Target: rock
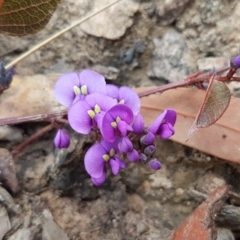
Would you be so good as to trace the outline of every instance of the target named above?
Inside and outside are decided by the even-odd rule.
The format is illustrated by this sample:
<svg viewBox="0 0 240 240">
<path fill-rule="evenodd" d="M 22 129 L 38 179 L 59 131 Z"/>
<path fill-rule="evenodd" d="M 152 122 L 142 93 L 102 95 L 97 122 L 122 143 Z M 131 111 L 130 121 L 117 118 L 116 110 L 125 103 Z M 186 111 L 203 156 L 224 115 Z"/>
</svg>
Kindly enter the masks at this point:
<svg viewBox="0 0 240 240">
<path fill-rule="evenodd" d="M 187 50 L 187 46 L 184 39 L 180 34 L 173 30 L 168 30 L 162 38 L 163 39 L 155 38 L 153 41 L 155 48 L 153 55 L 153 60 L 151 68 L 148 72 L 148 76 L 151 78 L 156 78 L 166 80 L 173 82 L 179 80 L 181 80 L 187 76 L 188 72 L 188 64 L 184 58 L 185 53 Z"/>
<path fill-rule="evenodd" d="M 217 69 L 229 66 L 229 59 L 225 57 L 207 57 L 205 58 L 201 58 L 197 60 L 197 64 L 199 72 L 200 71 L 207 71 L 215 69 Z"/>
<path fill-rule="evenodd" d="M 0 206 L 0 240 L 2 240 L 4 236 L 11 228 L 10 220 L 9 219 L 6 209 L 2 206 Z"/>
<path fill-rule="evenodd" d="M 156 12 L 158 16 L 160 21 L 160 25 L 165 26 L 170 24 L 174 22 L 182 13 L 185 9 L 189 0 L 180 0 L 182 1 L 174 0 L 159 0 L 156 4 Z"/>
<path fill-rule="evenodd" d="M 0 126 L 0 140 L 10 141 L 17 142 L 21 141 L 23 137 L 23 131 L 20 129 L 16 127 L 10 126 Z"/>
<path fill-rule="evenodd" d="M 149 227 L 145 224 L 143 222 L 139 222 L 137 225 L 137 231 L 139 235 L 140 233 L 140 235 L 146 232 L 147 230 L 148 232 Z"/>
<path fill-rule="evenodd" d="M 93 70 L 101 74 L 106 78 L 104 79 L 111 80 L 116 80 L 119 74 L 119 69 L 116 68 L 112 66 L 95 65 L 95 66 L 91 68 Z"/>
<path fill-rule="evenodd" d="M 91 19 L 81 25 L 81 29 L 85 32 L 91 35 L 98 37 L 103 37 L 109 39 L 113 39 L 111 40 L 117 39 L 124 35 L 126 29 L 130 27 L 133 23 L 132 17 L 138 10 L 139 4 L 130 0 L 123 0 Z M 103 0 L 94 2 L 93 12 L 99 9 L 112 2 L 111 0 Z"/>
<path fill-rule="evenodd" d="M 217 231 L 217 240 L 235 240 L 235 238 L 233 234 L 229 229 L 223 228 L 218 228 Z"/>
</svg>

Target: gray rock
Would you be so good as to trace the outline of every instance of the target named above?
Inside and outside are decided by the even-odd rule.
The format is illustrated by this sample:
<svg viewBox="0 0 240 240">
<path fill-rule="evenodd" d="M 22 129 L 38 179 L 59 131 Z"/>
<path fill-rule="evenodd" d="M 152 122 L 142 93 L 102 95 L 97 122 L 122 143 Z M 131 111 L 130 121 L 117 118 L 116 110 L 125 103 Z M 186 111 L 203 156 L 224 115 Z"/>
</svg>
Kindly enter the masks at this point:
<svg viewBox="0 0 240 240">
<path fill-rule="evenodd" d="M 153 55 L 153 60 L 151 68 L 148 72 L 148 76 L 151 78 L 157 78 L 167 80 L 171 82 L 177 81 L 182 79 L 186 77 L 188 73 L 188 64 L 184 58 L 185 53 L 187 50 L 187 46 L 182 36 L 174 30 L 171 30 L 166 32 L 162 39 L 156 38 L 153 40 L 155 48 Z"/>
</svg>

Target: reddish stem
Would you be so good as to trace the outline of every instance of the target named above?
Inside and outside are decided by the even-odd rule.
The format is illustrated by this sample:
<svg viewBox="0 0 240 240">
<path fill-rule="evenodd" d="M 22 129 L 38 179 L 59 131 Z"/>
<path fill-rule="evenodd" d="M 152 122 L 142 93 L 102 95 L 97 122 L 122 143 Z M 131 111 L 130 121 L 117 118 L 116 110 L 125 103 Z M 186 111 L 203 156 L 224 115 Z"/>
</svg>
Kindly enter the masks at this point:
<svg viewBox="0 0 240 240">
<path fill-rule="evenodd" d="M 31 143 L 36 140 L 47 132 L 53 129 L 54 127 L 54 123 L 52 123 L 43 128 L 39 131 L 34 134 L 26 140 L 20 144 L 16 147 L 15 148 L 12 152 L 12 155 L 16 155 L 20 152 Z"/>
</svg>

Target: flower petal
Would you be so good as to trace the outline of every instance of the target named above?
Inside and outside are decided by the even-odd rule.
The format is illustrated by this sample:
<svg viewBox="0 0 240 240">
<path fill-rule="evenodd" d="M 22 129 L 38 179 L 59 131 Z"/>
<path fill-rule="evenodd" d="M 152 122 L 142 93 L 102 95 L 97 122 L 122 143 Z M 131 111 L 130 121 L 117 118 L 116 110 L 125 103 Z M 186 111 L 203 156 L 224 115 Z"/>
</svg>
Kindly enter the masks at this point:
<svg viewBox="0 0 240 240">
<path fill-rule="evenodd" d="M 108 84 L 106 86 L 106 94 L 114 99 L 116 99 L 118 102 L 119 98 L 119 89 L 116 85 Z"/>
<path fill-rule="evenodd" d="M 74 86 L 78 86 L 80 85 L 80 81 L 79 76 L 77 73 L 73 72 L 72 73 L 68 73 L 61 76 L 56 83 L 54 89 L 54 93 L 56 98 L 59 103 L 66 107 L 70 107 L 74 100 L 76 95 L 74 92 L 73 88 Z"/>
<path fill-rule="evenodd" d="M 114 148 L 115 154 L 119 153 L 118 144 L 119 144 L 120 138 L 116 138 L 114 142 L 109 142 L 103 139 L 100 143 L 106 151 L 108 154 L 112 148 L 113 150 Z"/>
<path fill-rule="evenodd" d="M 125 162 L 124 162 L 120 159 L 116 157 L 115 158 L 115 159 L 118 163 L 119 161 L 119 164 L 120 168 L 125 169 L 127 166 Z"/>
<path fill-rule="evenodd" d="M 153 133 L 155 136 L 157 132 L 165 117 L 167 113 L 167 110 L 165 110 L 162 114 L 161 113 L 149 128 L 148 131 Z"/>
<path fill-rule="evenodd" d="M 166 108 L 167 112 L 165 116 L 165 122 L 169 123 L 173 126 L 174 126 L 176 121 L 177 115 L 175 110 L 171 109 L 167 109 Z"/>
<path fill-rule="evenodd" d="M 131 124 L 133 120 L 133 113 L 131 109 L 127 106 L 122 104 L 118 104 L 112 107 L 112 108 L 108 110 L 108 114 L 110 114 L 115 121 L 117 117 L 120 117 L 121 119 L 122 120 L 129 124 Z"/>
<path fill-rule="evenodd" d="M 106 174 L 104 171 L 103 174 L 100 178 L 95 178 L 91 177 L 91 179 L 94 185 L 99 186 L 101 185 L 105 182 L 106 178 Z"/>
<path fill-rule="evenodd" d="M 79 101 L 73 104 L 70 108 L 68 112 L 68 120 L 71 127 L 77 132 L 83 134 L 87 134 L 90 132 L 93 125 L 93 120 L 89 115 L 87 111 L 92 109 L 91 108 L 85 101 L 80 101 L 79 99 Z"/>
<path fill-rule="evenodd" d="M 117 161 L 113 158 L 111 158 L 109 162 L 111 169 L 113 174 L 116 175 L 119 173 L 120 166 L 118 161 Z"/>
<path fill-rule="evenodd" d="M 120 102 L 123 100 L 124 100 L 124 104 L 128 106 L 132 111 L 135 116 L 140 110 L 140 100 L 138 94 L 133 90 L 129 87 L 125 86 L 119 88 L 119 98 L 118 98 Z"/>
<path fill-rule="evenodd" d="M 68 148 L 70 144 L 70 138 L 68 132 L 64 130 L 60 129 L 59 129 L 54 139 L 54 143 L 57 148 Z"/>
<path fill-rule="evenodd" d="M 173 134 L 174 136 L 175 131 L 173 127 L 170 123 L 165 123 L 161 125 L 157 133 L 159 134 L 162 139 L 167 139 L 171 137 Z"/>
<path fill-rule="evenodd" d="M 129 152 L 133 150 L 133 145 L 129 138 L 127 137 L 122 137 L 118 145 L 119 150 L 124 153 L 125 153 Z"/>
<path fill-rule="evenodd" d="M 117 104 L 116 103 L 112 98 L 101 93 L 93 93 L 87 96 L 86 96 L 85 100 L 90 106 L 94 108 L 96 104 L 97 105 L 98 105 L 102 111 L 106 112 L 108 110 L 113 106 Z"/>
<path fill-rule="evenodd" d="M 80 80 L 81 86 L 85 85 L 87 86 L 87 90 L 88 94 L 92 93 L 97 92 L 104 94 L 106 94 L 106 84 L 104 76 L 96 72 L 91 70 L 85 69 L 80 74 Z"/>
<path fill-rule="evenodd" d="M 129 159 L 131 162 L 135 162 L 139 160 L 139 156 L 138 152 L 134 149 L 132 149 L 134 150 L 128 153 L 127 154 L 128 161 Z"/>
<path fill-rule="evenodd" d="M 142 116 L 139 112 L 136 116 L 132 126 L 133 130 L 134 133 L 138 135 L 142 134 L 144 131 L 144 121 Z"/>
<path fill-rule="evenodd" d="M 119 131 L 122 135 L 122 136 L 126 136 L 127 134 L 127 128 L 128 124 L 124 121 L 120 121 L 117 125 L 117 127 Z"/>
<path fill-rule="evenodd" d="M 95 144 L 91 147 L 89 149 L 85 155 L 84 160 L 85 168 L 89 175 L 94 178 L 101 178 L 104 172 L 104 166 L 106 162 L 104 161 L 103 156 L 103 155 L 107 153 L 106 151 L 100 143 L 96 143 L 98 144 Z"/>
<path fill-rule="evenodd" d="M 116 130 L 113 126 L 110 124 L 116 120 L 112 118 L 112 117 L 107 111 L 104 115 L 100 120 L 100 122 L 98 119 L 98 125 L 101 133 L 104 139 L 109 142 L 114 142 L 116 138 Z"/>
<path fill-rule="evenodd" d="M 151 132 L 149 131 L 147 134 L 141 137 L 140 142 L 144 145 L 150 145 L 154 144 L 155 140 L 155 135 Z"/>
</svg>

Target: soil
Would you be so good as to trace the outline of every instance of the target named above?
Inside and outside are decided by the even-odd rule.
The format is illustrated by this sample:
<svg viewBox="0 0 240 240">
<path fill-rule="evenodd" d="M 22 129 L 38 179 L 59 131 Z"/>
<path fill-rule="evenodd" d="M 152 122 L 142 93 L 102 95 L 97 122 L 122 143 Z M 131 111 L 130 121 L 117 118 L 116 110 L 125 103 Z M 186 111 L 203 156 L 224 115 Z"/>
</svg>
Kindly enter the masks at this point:
<svg viewBox="0 0 240 240">
<path fill-rule="evenodd" d="M 71 147 L 67 150 L 56 150 L 53 145 L 55 130 L 49 132 L 27 147 L 14 158 L 20 190 L 14 194 L 12 186 L 3 182 L 3 186 L 11 193 L 15 204 L 3 197 L 2 205 L 6 207 L 11 224 L 11 229 L 3 239 L 37 239 L 106 240 L 118 239 L 127 240 L 137 239 L 166 240 L 183 221 L 216 187 L 226 184 L 231 185 L 233 193 L 240 194 L 240 170 L 238 166 L 171 141 L 158 140 L 155 156 L 162 162 L 161 171 L 153 172 L 143 165 L 131 165 L 117 177 L 110 176 L 103 186 L 95 188 L 84 169 L 83 162 L 84 154 L 92 143 L 91 136 L 85 137 L 78 135 L 70 129 L 72 142 Z M 107 81 L 119 85 L 127 85 L 133 87 L 159 85 L 178 80 L 197 70 L 209 70 L 216 65 L 220 67 L 227 65 L 230 57 L 238 54 L 239 42 L 239 14 L 240 4 L 236 1 L 225 0 L 207 1 L 171 1 L 154 0 L 150 1 L 133 2 L 139 6 L 130 17 L 132 23 L 118 39 L 108 39 L 87 34 L 78 26 L 24 60 L 16 66 L 16 75 L 29 75 L 67 72 L 73 70 L 80 70 L 84 68 L 99 69 L 106 76 Z M 75 20 L 91 12 L 93 1 L 63 1 L 53 18 L 44 30 L 33 36 L 18 38 L 0 36 L 0 55 L 5 55 L 4 60 L 9 61 L 57 31 L 65 27 Z M 10 141 L 4 137 L 0 140 L 0 147 L 11 150 L 20 142 L 26 139 L 39 129 L 45 126 L 44 123 L 26 123 L 15 126 L 14 131 L 21 136 Z M 227 231 L 231 229 L 235 238 L 223 238 L 217 239 L 239 239 L 239 228 L 217 222 L 218 226 Z M 238 209 L 239 203 L 234 197 L 228 201 Z M 233 87 L 232 92 L 237 92 L 238 88 Z M 5 193 L 0 190 L 0 196 Z"/>
</svg>

